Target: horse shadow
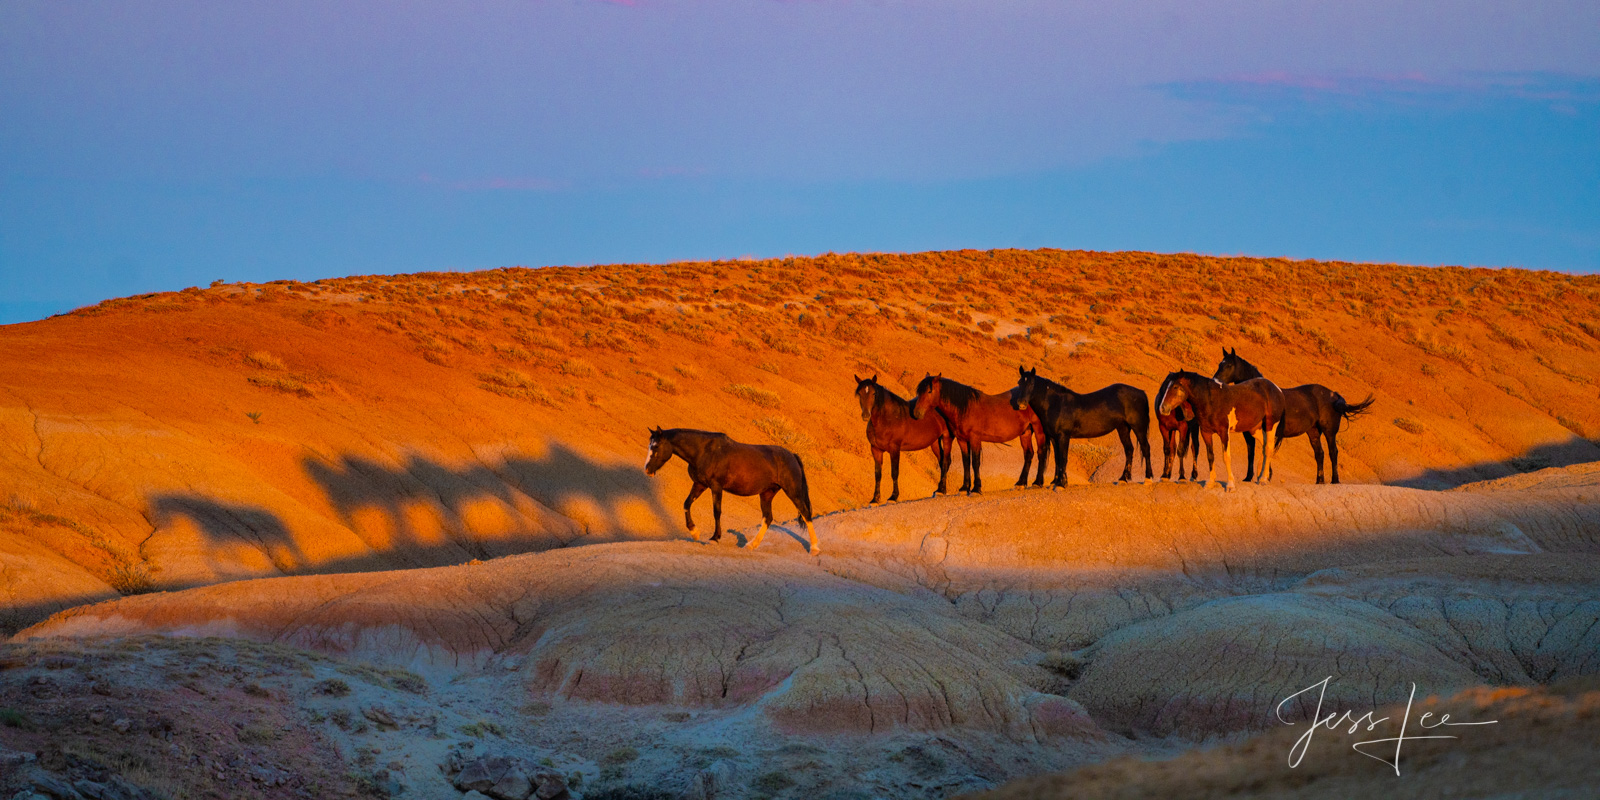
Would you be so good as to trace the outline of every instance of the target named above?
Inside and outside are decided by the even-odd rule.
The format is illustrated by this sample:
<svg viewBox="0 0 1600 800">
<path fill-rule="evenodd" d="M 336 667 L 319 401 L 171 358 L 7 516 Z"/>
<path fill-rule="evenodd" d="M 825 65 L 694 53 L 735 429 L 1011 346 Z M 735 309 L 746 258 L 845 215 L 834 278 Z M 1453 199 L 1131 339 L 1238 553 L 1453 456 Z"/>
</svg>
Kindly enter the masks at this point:
<svg viewBox="0 0 1600 800">
<path fill-rule="evenodd" d="M 1422 489 L 1448 489 L 1470 483 L 1506 477 L 1553 467 L 1563 467 L 1600 460 L 1600 446 L 1590 440 L 1574 435 L 1563 441 L 1537 446 L 1521 454 L 1498 460 L 1481 462 L 1453 469 L 1429 469 L 1416 476 L 1386 483 L 1397 486 Z"/>
<path fill-rule="evenodd" d="M 282 574 L 292 574 L 295 564 L 304 563 L 304 554 L 285 524 L 272 512 L 258 507 L 227 503 L 196 495 L 182 494 L 163 494 L 154 496 L 149 503 L 152 525 L 158 529 L 170 526 L 180 517 L 188 519 L 215 544 L 239 544 L 259 550 Z"/>
<path fill-rule="evenodd" d="M 406 510 L 419 503 L 437 510 L 446 533 L 461 534 L 471 529 L 467 507 L 487 501 L 497 504 L 525 527 L 523 534 L 542 533 L 522 511 L 533 504 L 569 519 L 581 534 L 622 538 L 643 526 L 670 531 L 670 520 L 655 488 L 637 466 L 603 466 L 567 447 L 556 443 L 544 457 L 517 456 L 455 468 L 417 455 L 391 466 L 365 457 L 347 456 L 331 461 L 309 457 L 302 464 L 308 475 L 322 490 L 345 526 L 354 530 L 356 515 L 371 508 L 385 516 L 395 532 L 395 544 L 416 544 L 423 538 Z M 484 546 L 467 536 L 456 537 L 476 557 L 490 557 Z"/>
</svg>

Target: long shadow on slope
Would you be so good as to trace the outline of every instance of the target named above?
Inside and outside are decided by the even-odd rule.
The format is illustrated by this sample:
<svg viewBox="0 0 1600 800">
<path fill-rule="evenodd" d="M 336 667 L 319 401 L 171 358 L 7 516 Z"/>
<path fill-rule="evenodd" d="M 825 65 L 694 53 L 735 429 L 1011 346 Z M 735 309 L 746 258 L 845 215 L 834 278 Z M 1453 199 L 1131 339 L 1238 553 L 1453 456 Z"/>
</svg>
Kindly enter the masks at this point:
<svg viewBox="0 0 1600 800">
<path fill-rule="evenodd" d="M 1421 489 L 1448 489 L 1474 482 L 1496 479 L 1552 467 L 1563 467 L 1600 460 L 1600 448 L 1595 442 L 1576 436 L 1571 436 L 1565 441 L 1537 446 L 1520 455 L 1496 461 L 1488 461 L 1453 469 L 1430 469 L 1415 477 L 1388 483 L 1396 486 Z"/>
<path fill-rule="evenodd" d="M 582 534 L 619 535 L 638 531 L 640 527 L 670 530 L 670 522 L 653 486 L 638 467 L 609 467 L 591 461 L 557 443 L 544 458 L 512 457 L 493 464 L 482 463 L 455 469 L 415 455 L 394 467 L 363 457 L 347 456 L 332 463 L 311 457 L 302 462 L 309 476 L 323 489 L 345 526 L 357 531 L 356 517 L 367 509 L 381 512 L 394 533 L 392 547 L 420 544 L 423 538 L 411 513 L 419 506 L 437 511 L 442 529 L 475 556 L 490 556 L 471 534 L 473 506 L 487 502 L 510 531 L 544 532 L 549 525 L 535 517 L 547 509 L 568 518 Z"/>
<path fill-rule="evenodd" d="M 179 517 L 187 517 L 216 545 L 240 544 L 256 549 L 268 558 L 281 573 L 290 574 L 293 564 L 302 562 L 304 555 L 287 527 L 274 513 L 258 507 L 224 503 L 198 495 L 156 495 L 150 502 L 152 521 L 157 528 L 169 527 Z"/>
</svg>

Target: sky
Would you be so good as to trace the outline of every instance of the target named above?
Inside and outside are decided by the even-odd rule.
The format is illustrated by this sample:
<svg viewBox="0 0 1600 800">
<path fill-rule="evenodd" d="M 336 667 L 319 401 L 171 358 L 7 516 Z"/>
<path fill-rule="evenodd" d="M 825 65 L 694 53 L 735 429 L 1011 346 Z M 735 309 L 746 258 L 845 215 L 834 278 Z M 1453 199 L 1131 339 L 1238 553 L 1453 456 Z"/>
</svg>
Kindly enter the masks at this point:
<svg viewBox="0 0 1600 800">
<path fill-rule="evenodd" d="M 355 274 L 959 248 L 1050 247 L 1600 271 L 1600 2 L 1490 2 L 1105 0 L 602 0 L 258 2 L 0 0 L 0 324 L 32 320 L 112 297 L 226 281 L 306 280 Z"/>
</svg>

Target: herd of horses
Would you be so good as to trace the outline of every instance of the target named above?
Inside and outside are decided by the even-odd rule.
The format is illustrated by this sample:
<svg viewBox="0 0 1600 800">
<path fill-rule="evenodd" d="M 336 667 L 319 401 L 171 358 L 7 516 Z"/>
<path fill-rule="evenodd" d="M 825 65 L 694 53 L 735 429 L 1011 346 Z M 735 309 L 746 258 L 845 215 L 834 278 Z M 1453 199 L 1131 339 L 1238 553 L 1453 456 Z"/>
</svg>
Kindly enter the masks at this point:
<svg viewBox="0 0 1600 800">
<path fill-rule="evenodd" d="M 1308 435 L 1317 467 L 1316 484 L 1324 483 L 1323 441 L 1327 446 L 1332 483 L 1339 483 L 1337 436 L 1344 422 L 1371 408 L 1373 397 L 1353 404 L 1326 387 L 1315 383 L 1282 390 L 1235 351 L 1226 350 L 1212 378 L 1189 371 L 1172 372 L 1161 383 L 1153 405 L 1144 390 L 1121 383 L 1083 394 L 1020 367 L 1017 385 L 1007 391 L 990 394 L 938 374 L 923 377 L 910 401 L 881 386 L 876 377 L 856 378 L 856 392 L 875 464 L 873 504 L 880 502 L 883 456 L 890 456 L 892 490 L 887 500 L 896 501 L 901 453 L 933 448 L 939 464 L 938 494 L 947 494 L 948 474 L 957 448 L 961 451 L 963 479 L 959 492 L 981 493 L 981 445 L 1020 440 L 1024 458 L 1016 486 L 1026 487 L 1036 452 L 1038 466 L 1032 485 L 1042 487 L 1049 455 L 1055 454 L 1054 487 L 1064 487 L 1070 441 L 1118 434 L 1126 460 L 1119 482 L 1132 481 L 1134 440 L 1138 442 L 1147 481 L 1154 480 L 1148 437 L 1153 410 L 1164 443 L 1163 479 L 1172 479 L 1175 457 L 1178 480 L 1184 480 L 1184 458 L 1189 457 L 1189 480 L 1198 480 L 1199 442 L 1204 441 L 1209 470 L 1206 486 L 1216 483 L 1215 438 L 1221 438 L 1229 492 L 1236 487 L 1230 446 L 1233 433 L 1243 434 L 1247 450 L 1246 482 L 1270 479 L 1274 452 L 1284 439 Z M 804 467 L 798 456 L 781 446 L 742 444 L 719 432 L 652 428 L 646 474 L 653 475 L 675 454 L 686 462 L 693 486 L 684 504 L 686 527 L 695 532 L 691 506 L 706 489 L 712 492 L 714 528 L 710 541 L 721 539 L 721 494 L 760 495 L 763 525 L 746 547 L 758 547 L 773 520 L 771 501 L 780 490 L 792 500 L 807 528 L 810 553 L 819 553 Z M 1256 470 L 1255 435 L 1262 436 L 1262 466 Z"/>
</svg>

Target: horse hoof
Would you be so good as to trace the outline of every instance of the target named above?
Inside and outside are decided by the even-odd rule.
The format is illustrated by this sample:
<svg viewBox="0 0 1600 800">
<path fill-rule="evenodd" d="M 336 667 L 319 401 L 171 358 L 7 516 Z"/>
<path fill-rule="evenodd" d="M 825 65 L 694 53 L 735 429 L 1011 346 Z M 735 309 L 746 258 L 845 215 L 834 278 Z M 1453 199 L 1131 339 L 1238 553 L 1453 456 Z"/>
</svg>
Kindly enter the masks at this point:
<svg viewBox="0 0 1600 800">
<path fill-rule="evenodd" d="M 1234 492 L 1237 488 L 1236 484 L 1230 483 L 1225 484 L 1224 488 L 1226 492 Z"/>
</svg>

